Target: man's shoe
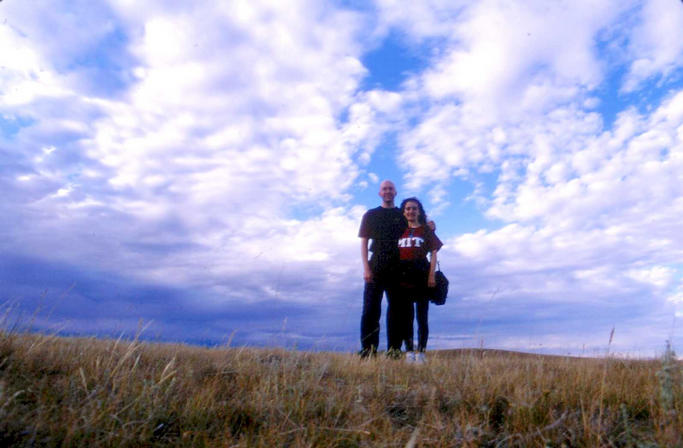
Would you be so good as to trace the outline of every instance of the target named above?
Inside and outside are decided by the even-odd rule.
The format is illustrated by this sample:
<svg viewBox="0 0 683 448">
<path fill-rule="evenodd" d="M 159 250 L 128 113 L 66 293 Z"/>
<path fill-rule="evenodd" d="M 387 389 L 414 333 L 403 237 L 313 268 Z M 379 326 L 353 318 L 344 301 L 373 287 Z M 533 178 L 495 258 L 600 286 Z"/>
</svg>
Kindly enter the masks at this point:
<svg viewBox="0 0 683 448">
<path fill-rule="evenodd" d="M 377 353 L 375 349 L 371 348 L 365 348 L 361 350 L 358 353 L 361 359 L 367 359 L 372 357 L 372 358 L 376 357 Z"/>
<path fill-rule="evenodd" d="M 411 351 L 406 353 L 406 357 L 405 359 L 407 364 L 414 364 L 416 361 L 416 354 L 413 352 Z"/>
<path fill-rule="evenodd" d="M 424 353 L 422 352 L 418 352 L 415 356 L 414 362 L 417 364 L 425 364 L 426 362 L 426 358 Z"/>
</svg>

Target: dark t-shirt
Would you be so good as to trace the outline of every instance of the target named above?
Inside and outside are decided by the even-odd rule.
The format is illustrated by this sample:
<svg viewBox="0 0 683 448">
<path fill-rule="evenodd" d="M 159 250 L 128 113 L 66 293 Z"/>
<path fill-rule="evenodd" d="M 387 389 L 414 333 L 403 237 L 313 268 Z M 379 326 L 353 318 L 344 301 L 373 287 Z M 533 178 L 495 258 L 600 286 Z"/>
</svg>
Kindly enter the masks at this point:
<svg viewBox="0 0 683 448">
<path fill-rule="evenodd" d="M 362 219 L 359 231 L 359 237 L 370 238 L 372 241 L 369 250 L 375 255 L 392 255 L 398 257 L 398 240 L 407 226 L 407 223 L 399 208 L 384 208 L 380 206 L 376 208 L 368 210 L 364 215 Z"/>
</svg>

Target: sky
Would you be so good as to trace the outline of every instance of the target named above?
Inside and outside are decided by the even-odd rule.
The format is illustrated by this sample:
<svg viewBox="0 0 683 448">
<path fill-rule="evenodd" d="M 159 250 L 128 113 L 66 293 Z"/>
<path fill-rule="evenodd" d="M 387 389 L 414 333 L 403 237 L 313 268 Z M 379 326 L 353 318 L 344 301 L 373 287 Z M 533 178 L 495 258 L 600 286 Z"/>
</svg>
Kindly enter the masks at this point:
<svg viewBox="0 0 683 448">
<path fill-rule="evenodd" d="M 478 1 L 234 0 L 213 2 L 102 0 L 5 0 L 0 3 L 0 285 L 4 325 L 31 331 L 101 337 L 140 335 L 149 340 L 207 345 L 272 346 L 308 350 L 358 351 L 363 282 L 358 229 L 363 212 L 380 204 L 379 182 L 394 180 L 399 198 L 420 197 L 444 244 L 438 259 L 451 284 L 447 305 L 430 308 L 430 350 L 478 347 L 573 355 L 618 353 L 647 358 L 663 352 L 667 339 L 683 353 L 683 2 L 677 0 Z"/>
</svg>

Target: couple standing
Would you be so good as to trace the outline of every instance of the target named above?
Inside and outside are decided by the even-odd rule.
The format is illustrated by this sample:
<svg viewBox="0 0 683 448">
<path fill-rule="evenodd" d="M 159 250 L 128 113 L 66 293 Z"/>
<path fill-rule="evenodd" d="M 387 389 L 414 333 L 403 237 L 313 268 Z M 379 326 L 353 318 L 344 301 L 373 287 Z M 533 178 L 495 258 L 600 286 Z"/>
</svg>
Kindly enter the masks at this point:
<svg viewBox="0 0 683 448">
<path fill-rule="evenodd" d="M 427 224 L 425 211 L 417 198 L 407 198 L 398 209 L 393 203 L 397 193 L 393 182 L 386 180 L 380 184 L 379 196 L 383 199 L 381 206 L 367 211 L 363 216 L 359 232 L 365 284 L 361 322 L 361 357 L 375 356 L 379 342 L 381 304 L 382 296 L 386 292 L 388 304 L 386 317 L 388 348 L 387 352 L 390 356 L 401 357 L 401 346 L 405 343 L 409 361 L 423 362 L 428 336 L 428 310 L 429 302 L 426 296 L 426 288 L 435 286 L 436 253 L 443 245 L 433 231 L 433 223 Z M 414 353 L 413 336 L 413 322 L 415 314 L 417 307 L 418 335 L 417 355 Z M 373 253 L 368 259 L 369 252 Z"/>
</svg>

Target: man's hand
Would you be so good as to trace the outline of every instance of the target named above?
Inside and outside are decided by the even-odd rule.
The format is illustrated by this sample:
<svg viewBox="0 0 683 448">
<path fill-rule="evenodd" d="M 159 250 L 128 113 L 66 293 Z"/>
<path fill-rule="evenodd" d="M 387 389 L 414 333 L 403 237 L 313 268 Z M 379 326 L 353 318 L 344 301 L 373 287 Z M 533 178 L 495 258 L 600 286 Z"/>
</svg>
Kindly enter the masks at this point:
<svg viewBox="0 0 683 448">
<path fill-rule="evenodd" d="M 372 271 L 368 268 L 370 267 L 365 267 L 364 270 L 364 275 L 363 275 L 365 283 L 369 283 L 373 281 L 373 276 Z"/>
<path fill-rule="evenodd" d="M 436 225 L 434 221 L 433 220 L 429 220 L 427 223 L 427 225 L 432 232 L 435 232 L 436 228 Z"/>
<path fill-rule="evenodd" d="M 365 237 L 361 237 L 361 258 L 363 266 L 364 272 L 363 276 L 366 283 L 372 282 L 372 272 L 369 264 L 368 257 L 368 250 L 369 238 Z"/>
</svg>

